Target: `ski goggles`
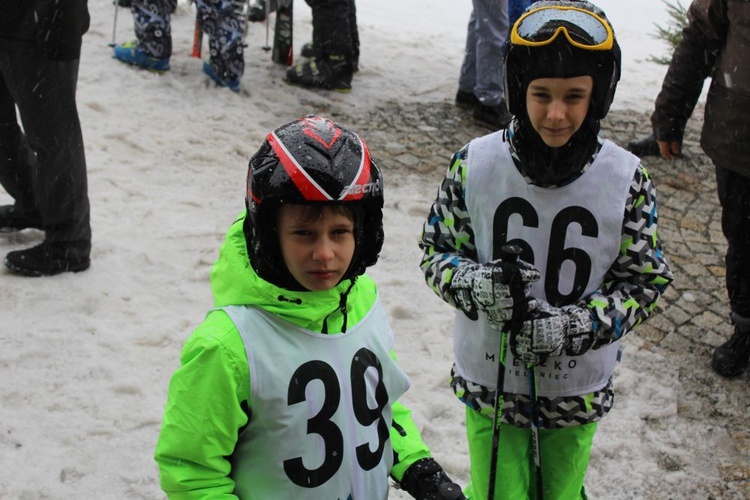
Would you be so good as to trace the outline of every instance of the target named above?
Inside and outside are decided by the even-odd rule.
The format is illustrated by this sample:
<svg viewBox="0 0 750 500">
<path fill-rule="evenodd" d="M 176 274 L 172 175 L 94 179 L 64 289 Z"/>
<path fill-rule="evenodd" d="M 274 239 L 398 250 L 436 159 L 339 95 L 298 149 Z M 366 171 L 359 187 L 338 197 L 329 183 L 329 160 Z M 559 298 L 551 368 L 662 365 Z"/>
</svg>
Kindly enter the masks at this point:
<svg viewBox="0 0 750 500">
<path fill-rule="evenodd" d="M 522 15 L 514 25 L 511 31 L 511 42 L 515 45 L 536 47 L 551 44 L 562 32 L 572 46 L 587 50 L 611 50 L 614 43 L 614 34 L 608 22 L 603 18 L 590 11 L 575 7 L 554 6 L 536 9 Z"/>
</svg>

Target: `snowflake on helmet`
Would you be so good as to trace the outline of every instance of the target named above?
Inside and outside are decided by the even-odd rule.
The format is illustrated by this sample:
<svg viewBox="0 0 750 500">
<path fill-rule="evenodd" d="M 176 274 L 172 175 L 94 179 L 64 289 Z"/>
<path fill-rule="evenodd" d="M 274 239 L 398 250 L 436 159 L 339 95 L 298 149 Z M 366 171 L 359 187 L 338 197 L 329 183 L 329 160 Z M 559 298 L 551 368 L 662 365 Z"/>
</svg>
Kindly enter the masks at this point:
<svg viewBox="0 0 750 500">
<path fill-rule="evenodd" d="M 339 205 L 349 208 L 354 217 L 355 229 L 355 253 L 349 268 L 342 279 L 353 279 L 362 274 L 366 268 L 376 263 L 383 244 L 382 208 L 383 204 L 383 181 L 380 169 L 371 157 L 367 146 L 358 135 L 323 117 L 310 115 L 290 122 L 269 133 L 262 146 L 249 161 L 246 200 L 247 215 L 244 228 L 251 264 L 260 277 L 278 286 L 292 290 L 305 290 L 294 278 L 284 263 L 279 245 L 276 223 L 278 209 L 281 204 L 324 205 Z"/>
</svg>

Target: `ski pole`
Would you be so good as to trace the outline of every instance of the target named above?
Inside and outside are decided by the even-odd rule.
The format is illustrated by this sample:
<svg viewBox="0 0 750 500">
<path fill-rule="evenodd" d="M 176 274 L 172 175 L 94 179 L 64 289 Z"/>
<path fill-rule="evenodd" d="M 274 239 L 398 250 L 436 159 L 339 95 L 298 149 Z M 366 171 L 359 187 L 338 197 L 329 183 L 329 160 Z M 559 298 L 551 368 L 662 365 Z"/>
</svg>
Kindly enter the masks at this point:
<svg viewBox="0 0 750 500">
<path fill-rule="evenodd" d="M 111 47 L 115 47 L 116 45 L 116 31 L 117 25 L 118 9 L 119 11 L 118 4 L 118 0 L 113 0 L 114 10 L 114 16 L 112 36 L 112 40 L 110 44 L 108 45 Z"/>
<path fill-rule="evenodd" d="M 242 38 L 243 42 L 243 47 L 247 47 L 246 41 L 248 30 L 249 24 L 250 0 L 245 0 L 242 5 L 242 9 L 240 9 L 240 15 L 244 15 L 244 22 Z"/>
<path fill-rule="evenodd" d="M 502 409 L 502 388 L 504 384 L 504 372 L 505 348 L 507 337 L 506 331 L 509 327 L 515 329 L 519 323 L 514 310 L 513 318 L 504 325 L 501 333 L 500 346 L 498 352 L 498 369 L 495 392 L 495 399 L 493 415 L 493 429 L 488 491 L 487 496 L 487 500 L 494 500 L 499 446 L 499 428 Z M 500 253 L 501 261 L 513 263 L 517 261 L 522 252 L 522 248 L 519 245 L 508 244 L 501 246 Z"/>
<path fill-rule="evenodd" d="M 265 38 L 265 45 L 262 47 L 264 51 L 270 51 L 271 47 L 269 43 L 269 27 L 270 23 L 269 14 L 269 4 L 270 0 L 265 0 L 264 4 L 265 12 L 266 33 Z"/>
<path fill-rule="evenodd" d="M 531 425 L 532 439 L 536 476 L 536 482 L 537 500 L 543 500 L 543 485 L 541 455 L 539 433 L 539 407 L 538 394 L 536 384 L 536 367 L 532 364 L 528 362 L 527 367 L 529 374 L 529 391 L 531 402 Z"/>
</svg>

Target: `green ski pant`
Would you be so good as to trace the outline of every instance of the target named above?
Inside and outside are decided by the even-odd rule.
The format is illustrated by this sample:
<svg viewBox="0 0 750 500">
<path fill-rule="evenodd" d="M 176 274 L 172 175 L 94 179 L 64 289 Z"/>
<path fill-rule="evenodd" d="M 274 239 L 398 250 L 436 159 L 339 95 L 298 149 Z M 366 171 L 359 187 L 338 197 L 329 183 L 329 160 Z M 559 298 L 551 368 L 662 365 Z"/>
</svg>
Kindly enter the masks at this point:
<svg viewBox="0 0 750 500">
<path fill-rule="evenodd" d="M 553 429 L 539 429 L 544 500 L 570 500 L 587 499 L 583 484 L 590 456 L 590 452 L 597 424 L 593 423 L 574 427 Z M 513 500 L 536 499 L 536 474 L 531 430 L 518 428 L 511 425 L 501 424 L 499 433 L 498 462 L 495 486 L 495 500 Z M 465 491 L 468 500 L 483 500 L 487 499 L 492 448 L 492 419 L 466 407 L 466 428 L 471 466 L 470 481 Z"/>
</svg>

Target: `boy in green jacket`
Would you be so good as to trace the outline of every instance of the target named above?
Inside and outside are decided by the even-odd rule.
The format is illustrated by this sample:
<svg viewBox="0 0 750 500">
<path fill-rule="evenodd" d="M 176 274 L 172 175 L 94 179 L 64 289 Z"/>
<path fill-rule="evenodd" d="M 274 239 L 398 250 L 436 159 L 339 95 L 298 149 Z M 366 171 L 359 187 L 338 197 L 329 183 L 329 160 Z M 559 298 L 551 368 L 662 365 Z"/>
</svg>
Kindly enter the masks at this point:
<svg viewBox="0 0 750 500">
<path fill-rule="evenodd" d="M 163 423 L 155 454 L 160 471 L 161 486 L 170 498 L 315 499 L 387 499 L 390 475 L 416 499 L 463 498 L 458 485 L 454 484 L 430 454 L 410 416 L 410 411 L 396 401 L 409 387 L 408 376 L 398 367 L 392 349 L 393 337 L 374 282 L 363 271 L 376 262 L 383 243 L 383 184 L 381 172 L 358 135 L 316 115 L 291 122 L 272 132 L 249 162 L 245 213 L 231 227 L 210 277 L 216 304 L 182 348 L 180 367 L 172 375 Z"/>
</svg>

